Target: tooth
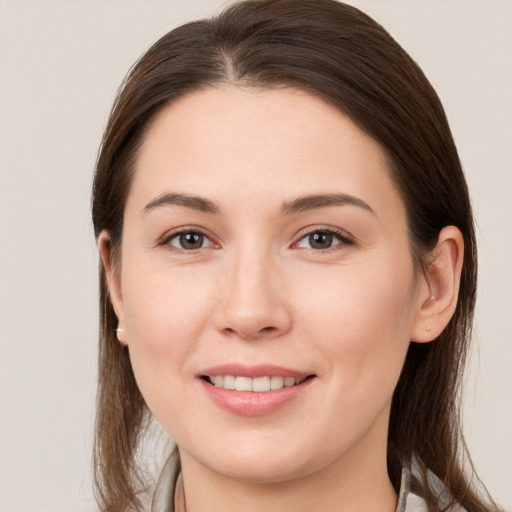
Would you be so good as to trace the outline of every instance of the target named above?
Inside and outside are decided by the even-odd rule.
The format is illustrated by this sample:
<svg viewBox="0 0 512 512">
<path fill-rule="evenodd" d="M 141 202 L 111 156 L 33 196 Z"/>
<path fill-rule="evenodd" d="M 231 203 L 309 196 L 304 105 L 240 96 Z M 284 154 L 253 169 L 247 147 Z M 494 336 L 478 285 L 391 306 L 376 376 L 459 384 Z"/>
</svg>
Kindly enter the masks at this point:
<svg viewBox="0 0 512 512">
<path fill-rule="evenodd" d="M 295 378 L 291 377 L 285 377 L 284 380 L 284 386 L 286 387 L 290 387 L 295 385 Z"/>
<path fill-rule="evenodd" d="M 252 379 L 248 377 L 245 377 L 237 376 L 235 380 L 235 389 L 238 391 L 252 391 Z"/>
<path fill-rule="evenodd" d="M 253 378 L 241 376 L 235 377 L 231 375 L 217 375 L 208 377 L 209 382 L 218 387 L 228 390 L 244 391 L 263 392 L 267 392 L 273 390 L 278 390 L 284 387 L 289 387 L 300 384 L 306 380 L 306 377 L 297 378 L 289 377 L 275 376 L 269 377 L 269 376 Z"/>
<path fill-rule="evenodd" d="M 270 380 L 270 389 L 273 390 L 278 390 L 284 387 L 284 378 L 279 376 L 272 376 Z"/>
<path fill-rule="evenodd" d="M 252 381 L 252 390 L 255 392 L 265 392 L 270 391 L 271 387 L 270 386 L 270 378 L 268 377 L 260 377 L 258 378 L 254 378 Z"/>
<path fill-rule="evenodd" d="M 235 377 L 231 375 L 225 375 L 223 381 L 223 388 L 227 390 L 234 390 L 235 388 Z"/>
</svg>

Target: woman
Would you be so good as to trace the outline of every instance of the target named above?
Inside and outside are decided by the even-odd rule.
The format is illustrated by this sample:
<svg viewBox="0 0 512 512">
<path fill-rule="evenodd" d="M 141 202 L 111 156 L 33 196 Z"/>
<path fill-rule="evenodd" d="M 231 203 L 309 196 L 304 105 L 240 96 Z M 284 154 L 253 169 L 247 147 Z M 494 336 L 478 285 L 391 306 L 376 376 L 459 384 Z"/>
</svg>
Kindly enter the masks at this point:
<svg viewBox="0 0 512 512">
<path fill-rule="evenodd" d="M 380 26 L 355 8 L 330 0 L 255 0 L 233 5 L 217 18 L 184 25 L 160 39 L 133 68 L 114 106 L 98 159 L 93 196 L 93 218 L 102 260 L 101 295 L 100 379 L 95 458 L 99 496 L 104 511 L 140 508 L 139 492 L 147 486 L 137 469 L 135 453 L 151 413 L 179 447 L 165 465 L 154 493 L 152 510 L 323 510 L 495 510 L 478 493 L 474 477 L 463 472 L 464 449 L 458 412 L 458 390 L 471 329 L 476 283 L 476 257 L 472 214 L 465 180 L 443 109 L 432 87 L 414 62 Z"/>
</svg>

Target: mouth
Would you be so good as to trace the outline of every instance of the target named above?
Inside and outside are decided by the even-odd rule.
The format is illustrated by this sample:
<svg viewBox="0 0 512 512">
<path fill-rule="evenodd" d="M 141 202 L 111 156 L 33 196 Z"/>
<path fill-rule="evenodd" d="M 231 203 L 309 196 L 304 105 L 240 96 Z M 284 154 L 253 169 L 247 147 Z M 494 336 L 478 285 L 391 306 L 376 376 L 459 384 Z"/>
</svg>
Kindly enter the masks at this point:
<svg viewBox="0 0 512 512">
<path fill-rule="evenodd" d="M 297 386 L 314 377 L 314 375 L 309 375 L 301 377 L 283 376 L 262 376 L 253 378 L 248 376 L 238 375 L 239 376 L 229 375 L 205 375 L 201 377 L 207 382 L 216 387 L 226 390 L 242 392 L 250 392 L 261 393 L 280 390 L 286 388 Z"/>
<path fill-rule="evenodd" d="M 317 378 L 316 374 L 284 367 L 266 364 L 254 365 L 249 366 L 235 363 L 229 363 L 204 369 L 197 375 L 207 396 L 217 405 L 231 413 L 244 416 L 260 416 L 270 414 L 293 402 L 301 396 L 310 396 L 307 390 L 317 387 L 311 385 Z"/>
<path fill-rule="evenodd" d="M 313 383 L 317 380 L 317 375 L 309 372 L 267 364 L 251 365 L 250 366 L 234 363 L 228 363 L 219 366 L 211 367 L 202 371 L 197 375 L 202 383 L 207 395 L 213 402 L 232 413 L 247 416 L 259 416 L 272 413 L 303 396 L 310 396 Z"/>
</svg>

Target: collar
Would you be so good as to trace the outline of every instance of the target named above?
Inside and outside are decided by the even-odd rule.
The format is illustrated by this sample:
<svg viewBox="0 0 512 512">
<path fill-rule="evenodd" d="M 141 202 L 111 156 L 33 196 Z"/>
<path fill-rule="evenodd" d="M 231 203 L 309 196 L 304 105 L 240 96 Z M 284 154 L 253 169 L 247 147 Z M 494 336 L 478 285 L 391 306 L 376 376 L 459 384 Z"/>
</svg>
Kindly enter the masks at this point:
<svg viewBox="0 0 512 512">
<path fill-rule="evenodd" d="M 151 512 L 183 512 L 184 508 L 184 497 L 180 492 L 181 486 L 176 486 L 181 477 L 181 467 L 178 449 L 175 448 L 165 463 L 158 480 L 152 500 Z M 419 465 L 416 459 L 412 460 L 411 468 L 404 467 L 402 471 L 400 490 L 396 512 L 428 512 L 428 508 L 425 502 L 422 498 L 411 491 L 411 476 L 419 473 Z M 436 487 L 443 486 L 442 482 L 434 475 L 429 472 L 429 479 Z M 463 508 L 457 508 L 453 512 L 463 512 Z M 177 493 L 174 491 L 178 489 Z"/>
</svg>

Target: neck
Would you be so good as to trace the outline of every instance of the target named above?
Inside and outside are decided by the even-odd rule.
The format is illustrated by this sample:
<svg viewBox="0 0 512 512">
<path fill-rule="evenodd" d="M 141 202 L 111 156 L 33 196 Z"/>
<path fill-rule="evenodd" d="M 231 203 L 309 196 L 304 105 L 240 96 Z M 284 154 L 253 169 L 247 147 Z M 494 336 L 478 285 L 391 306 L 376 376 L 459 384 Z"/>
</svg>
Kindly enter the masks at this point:
<svg viewBox="0 0 512 512">
<path fill-rule="evenodd" d="M 243 481 L 218 473 L 202 465 L 186 453 L 181 451 L 184 496 L 186 505 L 186 512 L 200 512 L 207 510 L 214 512 L 281 512 L 286 509 L 296 512 L 360 512 L 370 510 L 377 512 L 395 512 L 397 504 L 397 496 L 387 474 L 385 439 L 372 439 L 371 431 L 364 441 L 318 470 L 284 481 L 269 483 L 258 483 Z M 377 437 L 382 437 L 382 430 L 378 428 Z"/>
</svg>

